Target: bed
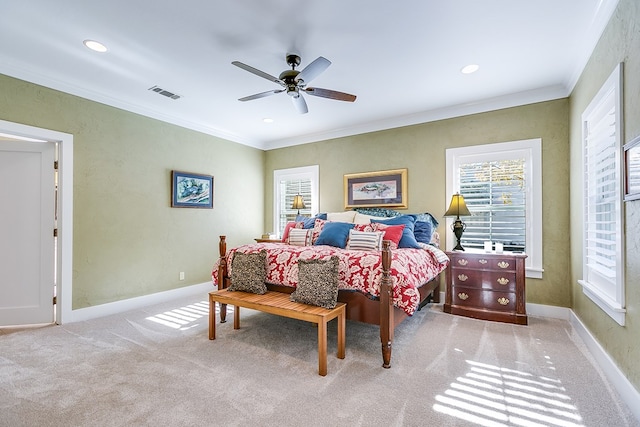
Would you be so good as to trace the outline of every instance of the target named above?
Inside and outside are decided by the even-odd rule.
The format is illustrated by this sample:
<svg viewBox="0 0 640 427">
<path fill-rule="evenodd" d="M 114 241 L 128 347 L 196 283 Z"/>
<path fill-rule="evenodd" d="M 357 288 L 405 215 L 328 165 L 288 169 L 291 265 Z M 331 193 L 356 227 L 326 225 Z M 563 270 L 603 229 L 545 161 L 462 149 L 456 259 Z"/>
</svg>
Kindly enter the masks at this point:
<svg viewBox="0 0 640 427">
<path fill-rule="evenodd" d="M 327 230 L 317 230 L 319 221 L 316 217 L 314 228 L 308 232 L 312 236 L 305 244 L 271 243 L 254 243 L 228 249 L 225 236 L 220 236 L 219 247 L 220 258 L 214 266 L 212 273 L 213 282 L 220 290 L 231 286 L 231 270 L 235 254 L 266 252 L 266 282 L 268 290 L 291 293 L 296 289 L 298 277 L 298 260 L 325 260 L 335 256 L 339 259 L 337 300 L 347 304 L 347 319 L 372 324 L 379 325 L 382 350 L 383 367 L 390 368 L 392 344 L 395 327 L 430 302 L 439 302 L 440 286 L 440 276 L 450 261 L 445 253 L 432 244 L 420 244 L 413 247 L 398 247 L 399 239 L 382 240 L 381 250 L 355 249 L 348 244 L 343 247 L 322 241 L 319 235 Z M 221 322 L 226 321 L 226 307 L 222 306 L 220 312 Z M 365 225 L 356 226 L 365 233 L 372 228 Z M 329 222 L 343 222 L 326 220 L 321 226 Z M 337 228 L 343 225 L 331 224 Z M 349 234 L 355 236 L 355 230 Z"/>
</svg>

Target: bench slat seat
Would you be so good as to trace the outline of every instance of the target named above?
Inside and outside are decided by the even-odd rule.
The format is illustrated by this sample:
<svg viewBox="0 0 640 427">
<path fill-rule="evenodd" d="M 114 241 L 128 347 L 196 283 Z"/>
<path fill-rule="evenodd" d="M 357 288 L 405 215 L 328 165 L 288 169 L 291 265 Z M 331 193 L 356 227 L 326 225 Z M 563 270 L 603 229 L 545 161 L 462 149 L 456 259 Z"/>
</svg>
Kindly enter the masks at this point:
<svg viewBox="0 0 640 427">
<path fill-rule="evenodd" d="M 341 359 L 345 358 L 346 304 L 339 302 L 334 309 L 329 309 L 290 301 L 289 294 L 271 291 L 261 295 L 239 291 L 229 291 L 225 289 L 209 292 L 209 339 L 214 340 L 216 335 L 215 314 L 215 303 L 234 305 L 234 329 L 240 329 L 240 307 L 251 309 L 276 315 L 314 323 L 318 325 L 318 351 L 319 375 L 325 376 L 327 372 L 327 323 L 336 318 L 338 319 L 338 334 L 337 357 Z"/>
</svg>

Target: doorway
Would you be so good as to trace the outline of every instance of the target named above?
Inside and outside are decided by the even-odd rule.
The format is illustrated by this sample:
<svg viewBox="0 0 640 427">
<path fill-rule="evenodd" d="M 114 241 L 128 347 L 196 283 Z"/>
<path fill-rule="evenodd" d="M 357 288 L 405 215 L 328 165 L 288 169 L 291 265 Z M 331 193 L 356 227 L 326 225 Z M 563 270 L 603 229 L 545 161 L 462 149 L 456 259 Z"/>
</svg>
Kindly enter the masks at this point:
<svg viewBox="0 0 640 427">
<path fill-rule="evenodd" d="M 70 320 L 71 305 L 72 181 L 73 140 L 71 135 L 49 130 L 4 121 L 0 121 L 0 237 L 0 270 L 2 274 L 0 278 L 0 326 L 49 323 Z"/>
<path fill-rule="evenodd" d="M 54 322 L 55 271 L 55 176 L 54 166 L 56 144 L 51 142 L 32 139 L 28 141 L 4 135 L 0 141 L 0 233 L 0 268 L 2 272 L 0 283 L 0 326 L 48 323 Z"/>
</svg>

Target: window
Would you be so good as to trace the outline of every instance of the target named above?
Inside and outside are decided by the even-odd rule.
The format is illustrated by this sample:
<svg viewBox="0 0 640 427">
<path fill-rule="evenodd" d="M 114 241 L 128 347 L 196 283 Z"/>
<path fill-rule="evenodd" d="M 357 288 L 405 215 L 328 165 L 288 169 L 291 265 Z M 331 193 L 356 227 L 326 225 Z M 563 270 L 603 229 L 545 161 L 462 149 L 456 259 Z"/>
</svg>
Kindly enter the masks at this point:
<svg viewBox="0 0 640 427">
<path fill-rule="evenodd" d="M 583 288 L 583 292 L 617 322 L 624 326 L 625 322 L 623 238 L 622 185 L 621 90 L 622 68 L 619 64 L 582 115 L 584 175 L 583 210 L 583 279 L 579 281 Z"/>
<path fill-rule="evenodd" d="M 484 241 L 502 242 L 506 251 L 525 252 L 528 256 L 526 260 L 526 277 L 542 278 L 542 208 L 541 139 L 532 139 L 519 141 L 464 147 L 446 150 L 447 172 L 447 203 L 457 191 L 463 196 L 472 216 L 462 218 L 466 226 L 461 242 L 463 247 L 484 249 Z M 453 248 L 453 233 L 447 229 L 447 249 Z M 447 219 L 449 224 L 453 219 Z"/>
<path fill-rule="evenodd" d="M 282 233 L 287 222 L 294 221 L 298 213 L 297 209 L 292 209 L 293 199 L 298 194 L 302 195 L 305 204 L 305 208 L 298 211 L 303 215 L 315 215 L 318 211 L 318 193 L 319 169 L 318 165 L 311 166 L 278 170 L 274 170 L 274 229 L 279 237 Z"/>
</svg>

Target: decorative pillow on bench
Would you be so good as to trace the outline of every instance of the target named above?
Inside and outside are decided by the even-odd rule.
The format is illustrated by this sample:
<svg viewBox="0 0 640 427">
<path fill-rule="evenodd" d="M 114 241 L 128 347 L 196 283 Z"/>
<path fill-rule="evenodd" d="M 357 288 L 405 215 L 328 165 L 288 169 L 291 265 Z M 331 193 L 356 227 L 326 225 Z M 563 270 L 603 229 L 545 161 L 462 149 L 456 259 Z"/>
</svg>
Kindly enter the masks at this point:
<svg viewBox="0 0 640 427">
<path fill-rule="evenodd" d="M 246 253 L 236 252 L 232 259 L 231 280 L 231 284 L 228 289 L 230 291 L 241 291 L 259 294 L 263 294 L 268 291 L 265 284 L 266 276 L 266 251 L 263 250 L 257 253 Z"/>
<path fill-rule="evenodd" d="M 338 257 L 332 256 L 330 259 L 324 260 L 315 259 L 307 260 L 302 259 L 298 260 L 298 284 L 295 291 L 290 296 L 291 301 L 323 307 L 328 309 L 332 309 L 336 307 L 338 292 L 338 276 L 339 262 Z"/>
</svg>

